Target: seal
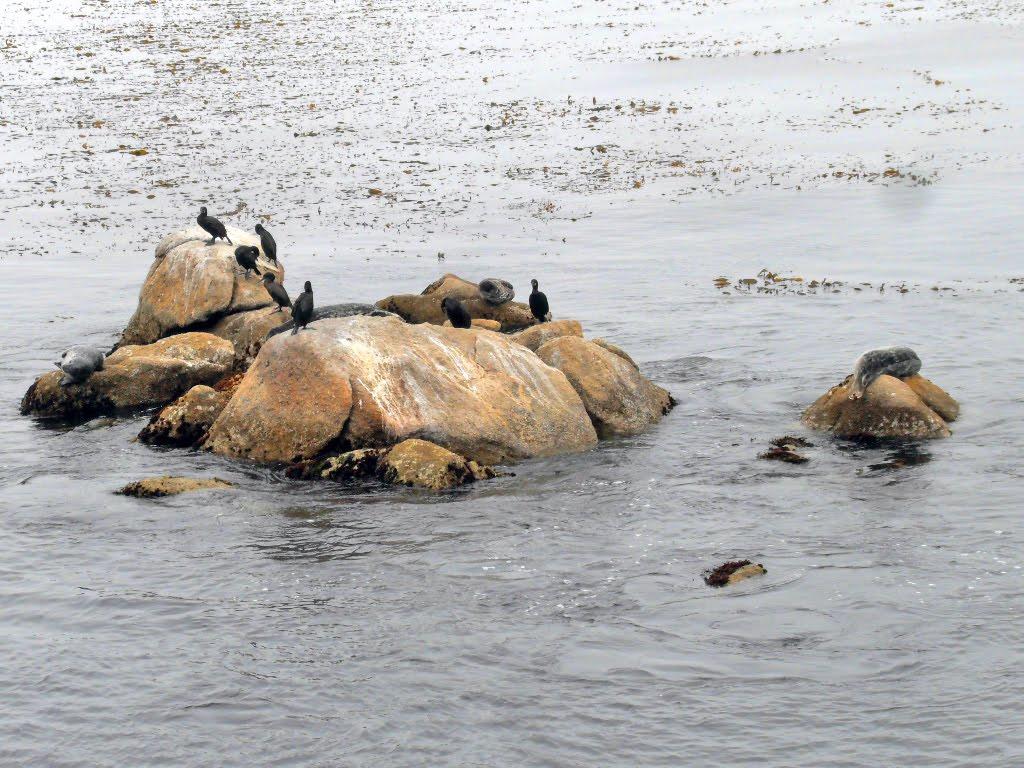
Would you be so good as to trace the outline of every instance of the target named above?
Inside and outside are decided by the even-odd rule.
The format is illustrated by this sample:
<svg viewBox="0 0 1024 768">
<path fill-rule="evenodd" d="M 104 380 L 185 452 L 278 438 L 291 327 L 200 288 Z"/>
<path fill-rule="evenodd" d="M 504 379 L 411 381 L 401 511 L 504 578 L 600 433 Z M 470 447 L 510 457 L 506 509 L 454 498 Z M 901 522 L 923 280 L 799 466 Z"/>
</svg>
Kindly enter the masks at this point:
<svg viewBox="0 0 1024 768">
<path fill-rule="evenodd" d="M 538 322 L 542 323 L 550 320 L 550 315 L 548 299 L 544 293 L 539 291 L 539 282 L 535 279 L 531 279 L 532 291 L 529 298 L 529 304 L 531 312 Z"/>
<path fill-rule="evenodd" d="M 487 278 L 478 284 L 481 297 L 489 304 L 499 306 L 513 299 L 515 294 L 512 284 L 507 281 L 495 278 Z"/>
<path fill-rule="evenodd" d="M 270 232 L 265 229 L 261 223 L 256 223 L 255 230 L 260 238 L 264 255 L 276 265 L 277 263 L 277 246 L 276 241 L 273 237 Z"/>
<path fill-rule="evenodd" d="M 288 294 L 284 286 L 279 283 L 275 282 L 275 274 L 268 272 L 263 275 L 263 283 L 268 293 L 278 306 L 276 312 L 280 312 L 285 307 L 291 308 L 292 305 Z"/>
<path fill-rule="evenodd" d="M 250 270 L 255 272 L 258 275 L 262 274 L 257 267 L 257 260 L 259 256 L 259 249 L 254 246 L 240 246 L 235 249 L 235 258 L 237 263 L 245 269 L 245 276 L 248 277 Z"/>
<path fill-rule="evenodd" d="M 442 308 L 453 327 L 467 329 L 472 327 L 472 319 L 466 307 L 457 299 L 453 297 L 447 297 L 442 300 L 441 304 Z"/>
<path fill-rule="evenodd" d="M 304 283 L 304 291 L 297 297 L 292 306 L 292 316 L 294 323 L 294 327 L 292 331 L 292 335 L 296 334 L 301 328 L 304 330 L 312 318 L 314 309 L 314 302 L 312 289 L 310 280 Z"/>
<path fill-rule="evenodd" d="M 883 374 L 902 379 L 915 375 L 921 370 L 922 363 L 918 355 L 910 347 L 897 347 L 879 348 L 865 352 L 855 362 L 849 399 L 854 400 L 861 398 L 868 387 Z"/>
<path fill-rule="evenodd" d="M 100 349 L 87 345 L 77 345 L 71 347 L 62 354 L 60 361 L 54 363 L 65 374 L 60 382 L 60 386 L 65 387 L 82 383 L 93 373 L 103 369 L 104 361 L 104 354 Z"/>
<path fill-rule="evenodd" d="M 200 213 L 196 220 L 199 226 L 211 235 L 211 240 L 206 243 L 209 245 L 213 245 L 218 238 L 226 240 L 230 244 L 234 245 L 227 235 L 225 226 L 217 219 L 208 215 L 206 206 L 200 208 Z"/>
</svg>

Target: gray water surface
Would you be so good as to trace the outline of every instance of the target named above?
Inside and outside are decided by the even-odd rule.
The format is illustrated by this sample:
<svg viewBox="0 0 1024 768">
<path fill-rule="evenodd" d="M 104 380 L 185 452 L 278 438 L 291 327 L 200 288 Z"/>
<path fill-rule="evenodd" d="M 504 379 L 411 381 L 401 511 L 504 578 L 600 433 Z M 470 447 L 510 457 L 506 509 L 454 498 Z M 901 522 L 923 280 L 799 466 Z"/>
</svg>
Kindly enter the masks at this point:
<svg viewBox="0 0 1024 768">
<path fill-rule="evenodd" d="M 11 0 L 0 36 L 0 299 L 4 321 L 0 380 L 0 764 L 15 766 L 1011 766 L 1024 764 L 1022 566 L 1024 295 L 1022 156 L 1021 8 L 993 3 L 705 3 L 439 2 Z M 523 296 L 537 276 L 555 312 L 622 346 L 681 403 L 661 424 L 638 438 L 610 441 L 585 454 L 516 465 L 514 475 L 441 496 L 406 489 L 294 483 L 266 468 L 132 442 L 147 413 L 59 428 L 18 415 L 20 395 L 72 343 L 110 344 L 128 320 L 159 237 L 189 224 L 203 203 L 230 224 L 250 228 L 261 215 L 278 240 L 290 291 L 311 279 L 323 305 L 419 291 L 442 273 L 510 279 Z M 951 440 L 894 446 L 859 447 L 801 431 L 799 412 L 843 376 L 862 350 L 897 342 L 917 349 L 927 375 L 962 402 Z M 162 473 L 225 477 L 239 489 L 142 502 L 111 493 L 127 481 Z M 714 277 L 751 278 L 761 269 L 844 285 L 772 295 L 713 286 Z M 737 556 L 765 563 L 767 576 L 727 590 L 707 589 L 700 571 Z M 795 467 L 757 460 L 770 439 L 790 432 L 811 438 L 810 464 Z"/>
</svg>

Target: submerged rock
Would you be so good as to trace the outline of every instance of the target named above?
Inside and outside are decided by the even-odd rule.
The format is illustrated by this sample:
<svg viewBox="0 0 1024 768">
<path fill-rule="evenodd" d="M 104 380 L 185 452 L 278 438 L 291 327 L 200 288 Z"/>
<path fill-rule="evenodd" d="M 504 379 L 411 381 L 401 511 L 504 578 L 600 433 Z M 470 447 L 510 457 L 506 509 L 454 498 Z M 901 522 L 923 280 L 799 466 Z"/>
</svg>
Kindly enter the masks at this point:
<svg viewBox="0 0 1024 768">
<path fill-rule="evenodd" d="M 917 390 L 925 392 L 929 399 L 948 414 L 955 416 L 959 410 L 956 401 L 934 384 L 923 377 L 915 376 L 907 381 L 883 374 L 868 386 L 861 398 L 851 400 L 852 376 L 833 387 L 806 410 L 802 417 L 803 423 L 812 428 L 829 431 L 839 437 L 854 439 L 863 438 L 931 438 L 948 437 L 951 433 L 945 420 L 927 404 Z"/>
<path fill-rule="evenodd" d="M 140 293 L 138 306 L 123 334 L 119 345 L 146 344 L 178 331 L 213 321 L 228 314 L 269 306 L 273 303 L 259 278 L 253 274 L 247 277 L 235 261 L 234 250 L 239 245 L 260 246 L 260 240 L 255 234 L 229 228 L 228 233 L 235 245 L 221 241 L 207 246 L 208 235 L 197 226 L 165 237 L 157 248 L 157 257 L 150 269 Z M 280 263 L 274 264 L 261 257 L 258 262 L 259 270 L 272 272 L 280 283 L 284 281 L 284 270 Z"/>
<path fill-rule="evenodd" d="M 716 568 L 704 571 L 703 578 L 707 586 L 718 587 L 735 584 L 749 578 L 766 574 L 766 569 L 760 564 L 756 564 L 749 560 L 727 561 Z"/>
<path fill-rule="evenodd" d="M 448 297 L 457 298 L 463 303 L 472 318 L 495 320 L 501 324 L 501 330 L 506 332 L 532 326 L 536 321 L 527 305 L 518 302 L 508 301 L 498 305 L 492 305 L 481 296 L 479 286 L 452 274 L 448 274 L 426 287 L 421 294 L 392 295 L 376 302 L 378 308 L 397 314 L 409 323 L 430 323 L 442 326 L 447 319 L 441 307 L 441 300 Z"/>
<path fill-rule="evenodd" d="M 583 330 L 579 320 L 565 319 L 550 322 L 540 323 L 519 332 L 512 334 L 512 339 L 535 352 L 548 342 L 561 337 L 568 336 L 583 337 Z"/>
<path fill-rule="evenodd" d="M 381 462 L 381 479 L 389 483 L 421 487 L 433 490 L 444 490 L 479 480 L 492 478 L 497 475 L 491 467 L 480 465 L 431 442 L 417 439 L 409 439 L 400 443 L 386 453 Z"/>
<path fill-rule="evenodd" d="M 226 375 L 234 362 L 234 350 L 229 342 L 207 333 L 183 333 L 146 345 L 122 346 L 107 358 L 102 369 L 80 384 L 61 386 L 62 371 L 53 371 L 40 376 L 26 393 L 21 404 L 22 413 L 45 417 L 76 418 L 166 404 L 197 384 L 213 384 Z"/>
<path fill-rule="evenodd" d="M 667 391 L 650 382 L 632 365 L 619 356 L 598 345 L 575 336 L 563 336 L 546 343 L 536 353 L 547 364 L 562 371 L 579 394 L 600 438 L 638 434 L 661 419 L 676 403 Z"/>
<path fill-rule="evenodd" d="M 218 478 L 193 478 L 173 476 L 160 476 L 132 482 L 120 489 L 115 493 L 138 498 L 157 498 L 194 491 L 228 489 L 234 488 L 233 484 Z"/>
<path fill-rule="evenodd" d="M 227 403 L 231 396 L 232 391 L 219 391 L 204 384 L 193 387 L 181 397 L 159 411 L 139 434 L 139 438 L 143 443 L 184 447 L 191 447 L 201 442 L 205 437 L 210 427 Z"/>
<path fill-rule="evenodd" d="M 314 458 L 332 446 L 385 447 L 412 437 L 429 440 L 477 462 L 495 464 L 586 449 L 596 443 L 597 435 L 581 399 L 564 375 L 506 336 L 473 329 L 444 328 L 438 325 L 410 325 L 396 318 L 355 317 L 326 319 L 297 334 L 276 335 L 267 340 L 230 402 L 211 428 L 205 446 L 220 454 L 270 462 L 291 462 Z"/>
</svg>

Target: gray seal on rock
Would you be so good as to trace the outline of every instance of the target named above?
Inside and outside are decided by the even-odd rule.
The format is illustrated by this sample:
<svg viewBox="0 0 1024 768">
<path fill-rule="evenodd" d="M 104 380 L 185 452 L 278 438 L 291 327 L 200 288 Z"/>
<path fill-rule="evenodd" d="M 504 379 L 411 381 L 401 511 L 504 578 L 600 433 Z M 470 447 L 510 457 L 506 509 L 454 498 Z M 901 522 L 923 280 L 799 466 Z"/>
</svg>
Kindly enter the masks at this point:
<svg viewBox="0 0 1024 768">
<path fill-rule="evenodd" d="M 82 383 L 93 373 L 103 369 L 105 354 L 98 348 L 87 345 L 77 345 L 71 347 L 62 354 L 60 361 L 54 363 L 65 375 L 60 382 L 60 386 L 65 387 Z"/>
<path fill-rule="evenodd" d="M 910 348 L 895 346 L 867 351 L 860 356 L 855 363 L 852 379 L 850 400 L 860 399 L 868 387 L 883 374 L 902 379 L 915 375 L 921 370 L 922 362 L 918 355 Z"/>
<path fill-rule="evenodd" d="M 479 283 L 478 286 L 481 297 L 489 304 L 496 306 L 501 305 L 513 299 L 515 294 L 512 284 L 507 281 L 495 278 L 487 278 Z"/>
</svg>

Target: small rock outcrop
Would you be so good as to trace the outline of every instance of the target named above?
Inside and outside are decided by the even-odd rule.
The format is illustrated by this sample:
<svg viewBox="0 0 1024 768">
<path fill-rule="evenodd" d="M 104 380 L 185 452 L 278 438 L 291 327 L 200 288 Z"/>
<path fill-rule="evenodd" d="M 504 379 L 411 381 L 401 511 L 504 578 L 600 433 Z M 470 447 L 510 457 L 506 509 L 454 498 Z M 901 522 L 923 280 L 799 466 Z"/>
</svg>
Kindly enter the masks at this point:
<svg viewBox="0 0 1024 768">
<path fill-rule="evenodd" d="M 398 315 L 410 323 L 430 323 L 442 326 L 447 318 L 441 307 L 441 300 L 448 297 L 457 298 L 463 303 L 472 318 L 495 320 L 501 324 L 501 330 L 507 332 L 527 327 L 536 322 L 527 305 L 519 302 L 509 301 L 496 305 L 490 303 L 481 295 L 479 286 L 452 274 L 448 274 L 426 287 L 421 294 L 393 295 L 380 300 L 375 304 L 379 308 Z"/>
<path fill-rule="evenodd" d="M 197 384 L 214 384 L 228 373 L 234 361 L 234 351 L 230 342 L 207 333 L 192 332 L 175 335 L 150 344 L 123 346 L 106 358 L 103 369 L 93 374 L 82 383 L 64 387 L 60 386 L 62 371 L 56 370 L 40 376 L 26 393 L 21 404 L 21 413 L 54 418 L 78 418 L 161 405 L 169 402 Z"/>
<path fill-rule="evenodd" d="M 141 290 L 137 308 L 123 333 L 119 345 L 146 344 L 173 333 L 213 321 L 228 314 L 270 306 L 272 301 L 259 278 L 253 274 L 247 277 L 235 261 L 234 250 L 239 245 L 261 246 L 256 234 L 229 228 L 228 233 L 234 245 L 221 241 L 207 246 L 208 235 L 197 226 L 165 237 L 157 248 L 156 256 Z M 258 264 L 260 270 L 272 272 L 280 283 L 285 279 L 283 266 L 269 262 L 261 255 Z"/>
<path fill-rule="evenodd" d="M 193 478 L 174 476 L 160 476 L 132 482 L 120 489 L 115 493 L 138 498 L 156 498 L 179 494 L 193 491 L 229 489 L 234 488 L 233 484 L 218 478 Z"/>
<path fill-rule="evenodd" d="M 138 436 L 141 441 L 149 444 L 182 447 L 192 447 L 204 440 L 210 428 L 232 395 L 232 391 L 219 391 L 207 385 L 197 385 L 189 390 L 181 397 L 159 411 L 143 429 Z"/>
<path fill-rule="evenodd" d="M 952 420 L 959 414 L 959 407 L 955 400 L 929 380 L 917 375 L 904 380 L 883 374 L 868 386 L 861 398 L 850 400 L 852 376 L 832 388 L 806 409 L 802 417 L 803 423 L 811 428 L 828 431 L 839 437 L 851 439 L 878 438 L 898 438 L 921 439 L 948 437 L 951 433 L 940 411 Z"/>
<path fill-rule="evenodd" d="M 763 565 L 754 563 L 749 560 L 738 560 L 734 561 L 728 561 L 703 573 L 703 579 L 708 586 L 715 587 L 721 587 L 735 584 L 750 578 L 763 575 L 767 572 Z"/>
<path fill-rule="evenodd" d="M 576 336 L 562 336 L 546 343 L 536 353 L 545 363 L 562 371 L 580 396 L 601 438 L 638 434 L 661 419 L 675 404 L 670 394 L 648 380 L 631 364 L 618 355 L 601 346 Z"/>
<path fill-rule="evenodd" d="M 513 334 L 512 339 L 535 352 L 548 342 L 566 336 L 583 337 L 583 330 L 579 321 L 571 319 L 566 319 L 536 324 L 531 327 Z"/>
<path fill-rule="evenodd" d="M 412 437 L 428 440 L 485 465 L 588 449 L 598 438 L 580 398 L 566 376 L 506 336 L 481 330 L 407 324 L 396 318 L 357 317 L 324 319 L 299 334 L 278 334 L 267 340 L 232 398 L 211 429 L 205 445 L 216 453 L 266 462 L 293 462 L 314 458 L 334 446 L 369 448 L 390 446 Z M 596 348 L 623 364 L 617 357 Z"/>
</svg>

